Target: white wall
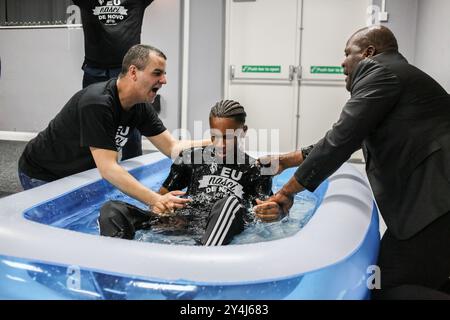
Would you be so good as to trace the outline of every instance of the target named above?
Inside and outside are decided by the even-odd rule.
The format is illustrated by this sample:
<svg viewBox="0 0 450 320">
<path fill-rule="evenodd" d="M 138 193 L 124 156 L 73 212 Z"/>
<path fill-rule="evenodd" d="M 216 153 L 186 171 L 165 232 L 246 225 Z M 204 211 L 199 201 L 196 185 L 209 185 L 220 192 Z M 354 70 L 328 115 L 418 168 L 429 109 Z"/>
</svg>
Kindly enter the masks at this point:
<svg viewBox="0 0 450 320">
<path fill-rule="evenodd" d="M 34 132 L 42 130 L 63 106 L 72 95 L 81 88 L 82 74 L 81 66 L 84 49 L 82 29 L 11 29 L 9 30 L 0 30 L 0 54 L 2 62 L 2 73 L 0 81 L 0 131 L 19 131 Z"/>
<path fill-rule="evenodd" d="M 180 101 L 181 70 L 181 1 L 177 0 L 155 0 L 147 9 L 144 16 L 144 20 L 142 30 L 141 43 L 153 45 L 163 51 L 167 57 L 167 83 L 160 92 L 162 99 L 162 108 L 160 118 L 168 129 L 172 131 L 179 127 L 180 121 L 181 99 Z"/>
<path fill-rule="evenodd" d="M 414 64 L 416 53 L 416 32 L 417 28 L 418 6 L 419 0 L 386 0 L 386 10 L 389 14 L 389 21 L 386 23 L 381 23 L 392 30 L 397 38 L 399 44 L 400 52 L 407 58 L 410 63 Z M 374 0 L 373 4 L 381 7 L 381 0 Z"/>
<path fill-rule="evenodd" d="M 0 29 L 0 55 L 2 62 L 2 74 L 0 80 L 0 131 L 12 131 L 35 132 L 43 130 L 49 122 L 64 105 L 71 96 L 81 89 L 82 75 L 81 65 L 84 57 L 84 41 L 82 29 L 52 28 L 54 29 Z M 179 127 L 180 100 L 179 96 L 180 86 L 180 54 L 181 3 L 177 0 L 155 0 L 145 12 L 142 34 L 142 42 L 154 45 L 164 51 L 168 57 L 167 68 L 168 84 L 160 91 L 163 98 L 161 118 L 170 131 Z"/>
<path fill-rule="evenodd" d="M 0 55 L 2 62 L 2 75 L 0 79 L 0 131 L 21 131 L 34 132 L 42 130 L 72 95 L 81 88 L 82 72 L 80 68 L 83 58 L 83 35 L 81 29 L 52 29 L 36 30 L 0 30 Z M 448 12 L 450 12 L 450 0 L 387 0 L 387 10 L 390 14 L 390 21 L 385 24 L 394 31 L 399 40 L 401 50 L 410 61 L 438 80 L 450 92 L 450 60 L 448 56 L 450 45 Z M 190 50 L 188 92 L 188 128 L 192 130 L 194 120 L 202 120 L 207 127 L 207 119 L 210 107 L 216 101 L 223 97 L 224 0 L 191 0 L 190 29 Z M 154 45 L 163 50 L 168 56 L 168 83 L 161 92 L 163 99 L 163 108 L 161 117 L 168 128 L 172 130 L 180 126 L 181 49 L 181 34 L 182 24 L 181 10 L 182 0 L 156 0 L 146 11 L 143 25 L 142 42 Z M 381 0 L 373 0 L 374 4 L 381 5 Z"/>
<path fill-rule="evenodd" d="M 399 43 L 400 51 L 410 62 L 429 74 L 434 78 L 450 93 L 450 61 L 448 52 L 450 52 L 450 21 L 449 17 L 450 7 L 450 1 L 446 0 L 386 0 L 386 8 L 389 14 L 389 21 L 382 24 L 388 27 L 393 31 L 397 38 Z M 381 6 L 381 0 L 373 0 L 373 4 Z"/>
<path fill-rule="evenodd" d="M 193 134 L 194 121 L 202 121 L 204 130 L 209 128 L 208 118 L 210 109 L 213 105 L 223 97 L 223 71 L 224 49 L 224 25 L 225 5 L 223 0 L 190 0 L 190 7 L 189 66 L 188 91 L 188 130 Z"/>
<path fill-rule="evenodd" d="M 416 57 L 415 64 L 434 78 L 450 93 L 450 58 L 449 54 L 450 50 L 450 1 L 446 0 L 419 0 L 419 13 L 417 27 Z"/>
</svg>

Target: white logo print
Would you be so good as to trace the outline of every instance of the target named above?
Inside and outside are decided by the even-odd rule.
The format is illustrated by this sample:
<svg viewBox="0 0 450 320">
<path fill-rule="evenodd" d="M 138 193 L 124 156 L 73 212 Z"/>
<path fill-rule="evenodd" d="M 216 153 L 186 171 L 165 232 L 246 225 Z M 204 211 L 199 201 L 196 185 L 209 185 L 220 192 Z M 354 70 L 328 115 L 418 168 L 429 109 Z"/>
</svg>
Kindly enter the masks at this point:
<svg viewBox="0 0 450 320">
<path fill-rule="evenodd" d="M 217 193 L 217 192 L 226 194 L 231 192 L 238 197 L 242 199 L 243 197 L 243 186 L 238 182 L 242 177 L 243 173 L 239 171 L 233 170 L 229 168 L 224 167 L 221 172 L 220 176 L 216 175 L 207 175 L 202 178 L 199 182 L 199 188 L 206 189 L 206 193 Z"/>
<path fill-rule="evenodd" d="M 214 175 L 205 175 L 199 182 L 199 189 L 205 189 L 206 187 L 206 192 L 210 193 L 211 192 L 218 193 L 216 192 L 226 193 L 230 192 L 242 199 L 243 197 L 243 186 L 237 182 L 231 179 L 226 178 Z"/>
<path fill-rule="evenodd" d="M 96 6 L 93 10 L 93 14 L 98 17 L 99 21 L 107 25 L 115 25 L 120 22 L 126 19 L 128 15 L 128 9 L 121 5 L 121 0 L 117 0 L 107 1 L 105 6 L 102 5 L 106 2 L 103 0 L 98 0 L 100 6 Z"/>
<path fill-rule="evenodd" d="M 127 136 L 128 136 L 130 129 L 131 128 L 127 127 L 119 126 L 116 133 L 115 141 L 117 150 L 119 151 L 124 147 L 128 140 Z"/>
</svg>

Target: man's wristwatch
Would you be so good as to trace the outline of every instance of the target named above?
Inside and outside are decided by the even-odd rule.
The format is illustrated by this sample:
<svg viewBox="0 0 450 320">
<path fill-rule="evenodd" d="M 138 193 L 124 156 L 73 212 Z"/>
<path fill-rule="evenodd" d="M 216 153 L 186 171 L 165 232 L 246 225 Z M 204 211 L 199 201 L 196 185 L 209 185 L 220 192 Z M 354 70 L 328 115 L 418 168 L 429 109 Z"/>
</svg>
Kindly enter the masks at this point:
<svg viewBox="0 0 450 320">
<path fill-rule="evenodd" d="M 303 160 L 305 160 L 314 147 L 314 145 L 309 145 L 311 146 L 301 148 L 301 149 Z"/>
</svg>

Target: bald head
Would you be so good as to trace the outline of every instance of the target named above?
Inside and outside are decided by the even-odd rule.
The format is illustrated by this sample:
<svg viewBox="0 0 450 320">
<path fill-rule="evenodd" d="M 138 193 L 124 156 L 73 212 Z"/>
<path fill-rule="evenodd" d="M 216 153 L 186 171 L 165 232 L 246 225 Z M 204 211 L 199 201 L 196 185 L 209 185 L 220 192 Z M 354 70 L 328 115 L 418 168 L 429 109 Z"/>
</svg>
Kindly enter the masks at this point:
<svg viewBox="0 0 450 320">
<path fill-rule="evenodd" d="M 393 33 L 387 28 L 383 26 L 374 26 L 368 27 L 359 30 L 352 35 L 348 41 L 345 50 L 346 57 L 342 64 L 346 78 L 347 90 L 350 91 L 353 80 L 353 73 L 359 63 L 363 60 L 387 51 L 398 51 L 398 43 Z"/>
<path fill-rule="evenodd" d="M 392 32 L 389 28 L 379 25 L 381 26 L 372 26 L 363 28 L 355 32 L 349 39 L 348 43 L 353 42 L 353 44 L 359 46 L 363 50 L 371 46 L 375 48 L 375 54 L 382 53 L 386 51 L 398 51 L 398 44 L 397 40 Z"/>
</svg>

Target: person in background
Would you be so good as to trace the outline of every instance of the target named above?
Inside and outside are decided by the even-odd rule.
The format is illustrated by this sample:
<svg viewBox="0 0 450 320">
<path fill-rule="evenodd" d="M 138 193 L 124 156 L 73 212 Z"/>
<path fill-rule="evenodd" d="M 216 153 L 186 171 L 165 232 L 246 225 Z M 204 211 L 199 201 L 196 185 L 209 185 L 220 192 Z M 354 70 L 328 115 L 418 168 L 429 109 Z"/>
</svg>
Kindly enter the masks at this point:
<svg viewBox="0 0 450 320">
<path fill-rule="evenodd" d="M 399 52 L 397 40 L 391 30 L 383 26 L 373 26 L 359 30 L 351 36 L 346 45 L 343 66 L 346 77 L 346 86 L 352 97 L 345 105 L 338 121 L 314 147 L 307 155 L 299 151 L 286 155 L 261 159 L 262 162 L 269 162 L 275 158 L 280 162 L 280 171 L 288 167 L 299 166 L 295 174 L 282 189 L 266 201 L 259 201 L 254 210 L 261 219 L 275 219 L 279 214 L 279 209 L 273 205 L 278 203 L 285 215 L 292 205 L 294 195 L 304 189 L 312 191 L 343 164 L 354 152 L 362 147 L 366 162 L 366 172 L 381 214 L 386 222 L 387 229 L 381 241 L 378 263 L 381 271 L 381 289 L 372 291 L 372 298 L 380 299 L 450 299 L 444 288 L 448 283 L 450 269 L 450 96 L 432 77 L 410 64 Z"/>
<path fill-rule="evenodd" d="M 132 46 L 141 43 L 141 31 L 144 13 L 146 9 L 154 0 L 73 0 L 73 3 L 79 7 L 81 13 L 84 36 L 84 40 L 85 56 L 82 68 L 84 72 L 82 87 L 84 88 L 94 83 L 106 81 L 112 78 L 117 78 L 121 71 L 123 57 Z M 140 132 L 133 128 L 128 137 L 128 142 L 121 150 L 122 154 L 121 161 L 142 155 L 142 138 Z M 160 108 L 158 95 L 153 103 L 158 112 Z"/>
</svg>

